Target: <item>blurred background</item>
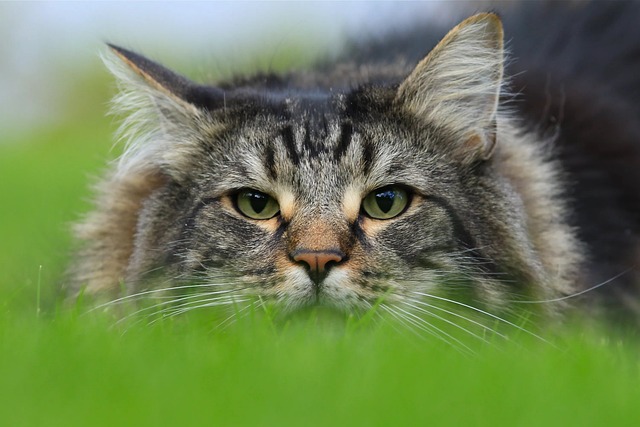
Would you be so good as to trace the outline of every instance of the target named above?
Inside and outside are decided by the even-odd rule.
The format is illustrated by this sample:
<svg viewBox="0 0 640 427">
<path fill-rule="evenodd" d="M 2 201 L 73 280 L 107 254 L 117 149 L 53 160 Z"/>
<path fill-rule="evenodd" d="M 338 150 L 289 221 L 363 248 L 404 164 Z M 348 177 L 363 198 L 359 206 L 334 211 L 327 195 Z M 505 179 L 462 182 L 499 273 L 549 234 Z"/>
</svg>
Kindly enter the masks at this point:
<svg viewBox="0 0 640 427">
<path fill-rule="evenodd" d="M 115 85 L 99 60 L 107 41 L 138 51 L 198 81 L 212 81 L 239 72 L 255 70 L 278 70 L 308 66 L 315 58 L 335 52 L 347 37 L 365 37 L 416 23 L 427 26 L 430 22 L 454 19 L 456 3 L 430 2 L 181 2 L 165 3 L 143 2 L 0 2 L 0 182 L 0 308 L 17 311 L 21 301 L 28 307 L 54 296 L 64 282 L 64 268 L 72 251 L 71 224 L 90 208 L 91 186 L 109 159 L 117 157 L 119 147 L 113 145 L 112 133 L 118 126 L 113 118 L 105 115 Z"/>
<path fill-rule="evenodd" d="M 102 77 L 99 56 L 106 41 L 138 50 L 171 66 L 184 65 L 193 77 L 214 78 L 248 66 L 268 67 L 265 61 L 282 61 L 282 56 L 296 56 L 288 62 L 304 63 L 316 53 L 334 50 L 346 36 L 359 36 L 390 28 L 398 28 L 413 22 L 424 22 L 447 13 L 451 8 L 439 2 L 172 2 L 2 2 L 0 6 L 0 37 L 3 41 L 0 51 L 0 121 L 5 137 L 39 125 L 51 124 L 60 120 L 80 95 L 92 97 L 92 93 L 76 93 L 79 81 Z M 94 87 L 101 97 L 102 88 Z M 281 67 L 291 64 L 277 64 Z"/>
</svg>

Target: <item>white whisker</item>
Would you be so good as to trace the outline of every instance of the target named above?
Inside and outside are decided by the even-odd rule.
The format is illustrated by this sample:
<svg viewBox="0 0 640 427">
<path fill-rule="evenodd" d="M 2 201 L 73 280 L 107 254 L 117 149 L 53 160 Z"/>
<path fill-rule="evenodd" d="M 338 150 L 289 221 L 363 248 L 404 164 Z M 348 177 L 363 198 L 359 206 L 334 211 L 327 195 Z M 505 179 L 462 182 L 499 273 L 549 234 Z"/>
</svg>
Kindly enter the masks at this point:
<svg viewBox="0 0 640 427">
<path fill-rule="evenodd" d="M 148 323 L 150 325 L 162 319 L 170 317 L 174 317 L 197 309 L 217 306 L 228 305 L 245 302 L 248 300 L 246 299 L 239 299 L 231 298 L 225 299 L 219 298 L 221 299 L 206 299 L 201 301 L 193 302 L 199 304 L 195 305 L 185 305 L 183 308 L 171 311 L 168 311 L 164 313 L 159 317 Z"/>
<path fill-rule="evenodd" d="M 592 291 L 608 284 L 633 270 L 636 267 L 631 267 L 607 280 L 589 288 L 570 295 L 565 296 L 552 299 L 545 300 L 531 301 L 514 301 L 514 303 L 523 304 L 538 304 L 558 302 L 577 297 Z"/>
<path fill-rule="evenodd" d="M 433 295 L 421 292 L 413 292 L 414 294 L 447 302 L 464 307 L 477 312 L 501 322 L 511 326 L 544 342 L 555 347 L 555 345 L 538 335 L 516 324 L 491 313 L 470 305 L 457 301 L 446 298 Z"/>
<path fill-rule="evenodd" d="M 479 339 L 488 344 L 492 344 L 487 339 L 460 325 L 421 307 L 419 307 L 413 304 L 405 303 L 406 305 L 427 315 L 432 316 L 449 324 Z M 410 300 L 410 301 L 432 308 L 437 309 L 481 327 L 485 331 L 490 331 L 506 339 L 506 336 L 495 331 L 485 325 L 454 312 L 416 300 Z"/>
<path fill-rule="evenodd" d="M 476 354 L 473 350 L 457 339 L 441 329 L 431 324 L 424 319 L 399 307 L 392 308 L 385 305 L 384 307 L 391 312 L 394 312 L 402 317 L 407 321 L 413 324 L 417 327 L 427 332 L 443 341 L 458 351 L 464 354 L 464 351 L 459 346 L 465 349 L 472 354 Z M 445 338 L 447 337 L 459 345 L 457 345 Z"/>
<path fill-rule="evenodd" d="M 254 300 L 253 302 L 242 308 L 236 311 L 226 318 L 211 330 L 218 330 L 223 331 L 239 320 L 247 316 L 251 312 L 247 310 L 256 308 L 256 304 L 262 305 L 262 301 L 258 300 Z M 242 312 L 246 312 L 241 316 L 239 316 Z"/>
<path fill-rule="evenodd" d="M 115 323 L 115 325 L 125 321 L 130 318 L 151 310 L 155 310 L 160 307 L 170 305 L 169 309 L 174 309 L 181 306 L 172 306 L 174 304 L 195 299 L 199 300 L 195 302 L 203 301 L 200 298 L 207 296 L 218 295 L 222 295 L 243 290 L 247 288 L 241 288 L 237 289 L 233 289 L 200 293 L 175 297 L 169 300 L 154 304 L 150 306 L 135 311 L 122 318 Z M 157 311 L 152 314 L 162 313 L 162 311 Z"/>
<path fill-rule="evenodd" d="M 233 286 L 232 282 L 228 283 L 212 283 L 189 285 L 184 285 L 174 286 L 143 291 L 115 299 L 92 308 L 92 309 L 86 312 L 89 313 L 99 309 L 119 304 L 134 299 L 138 299 L 141 297 L 159 293 L 182 290 L 186 289 L 207 288 L 218 286 Z"/>
</svg>

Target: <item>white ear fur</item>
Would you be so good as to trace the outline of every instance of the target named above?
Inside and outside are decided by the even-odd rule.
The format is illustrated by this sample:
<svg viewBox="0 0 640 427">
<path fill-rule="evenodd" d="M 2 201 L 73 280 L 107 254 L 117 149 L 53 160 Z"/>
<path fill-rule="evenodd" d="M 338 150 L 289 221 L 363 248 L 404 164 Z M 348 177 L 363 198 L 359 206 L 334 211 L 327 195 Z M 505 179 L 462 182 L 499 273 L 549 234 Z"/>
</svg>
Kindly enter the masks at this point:
<svg viewBox="0 0 640 427">
<path fill-rule="evenodd" d="M 488 159 L 494 148 L 499 95 L 502 83 L 504 60 L 502 23 L 496 15 L 488 13 L 471 16 L 452 29 L 444 38 L 417 66 L 400 86 L 395 100 L 413 114 L 452 132 L 460 142 L 460 147 L 456 147 L 456 151 L 463 155 L 463 160 L 468 161 L 479 158 Z"/>
<path fill-rule="evenodd" d="M 177 96 L 130 61 L 116 50 L 112 49 L 101 57 L 106 66 L 116 78 L 119 92 L 112 101 L 111 113 L 124 118 L 117 134 L 117 139 L 125 141 L 125 149 L 118 162 L 117 173 L 122 176 L 132 170 L 162 170 L 178 179 L 187 166 L 184 162 L 188 159 L 198 135 L 195 125 L 205 119 L 201 110 Z"/>
</svg>

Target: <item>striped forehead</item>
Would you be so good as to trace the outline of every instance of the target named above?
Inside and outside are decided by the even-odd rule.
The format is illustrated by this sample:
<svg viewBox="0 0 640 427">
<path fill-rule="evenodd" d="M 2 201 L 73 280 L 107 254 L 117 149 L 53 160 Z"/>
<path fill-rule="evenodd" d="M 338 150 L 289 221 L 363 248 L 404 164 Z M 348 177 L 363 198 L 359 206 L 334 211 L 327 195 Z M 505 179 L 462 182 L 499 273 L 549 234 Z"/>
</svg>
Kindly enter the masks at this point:
<svg viewBox="0 0 640 427">
<path fill-rule="evenodd" d="M 404 150 L 391 129 L 358 121 L 345 112 L 339 100 L 330 99 L 301 102 L 291 102 L 286 119 L 279 122 L 272 132 L 263 152 L 265 165 L 272 180 L 279 181 L 284 180 L 297 183 L 298 190 L 313 189 L 321 185 L 326 192 L 329 184 L 343 188 L 356 181 L 373 185 L 385 185 L 389 169 L 401 169 L 407 158 L 401 154 Z"/>
<path fill-rule="evenodd" d="M 346 198 L 354 200 L 380 186 L 394 184 L 396 179 L 401 177 L 407 161 L 404 144 L 399 144 L 397 131 L 377 123 L 365 123 L 345 111 L 339 99 L 321 98 L 315 99 L 284 100 L 272 115 L 267 112 L 264 132 L 255 133 L 257 139 L 252 158 L 261 165 L 257 168 L 264 179 L 259 179 L 259 189 L 296 202 L 297 207 L 316 210 L 322 206 L 335 210 Z"/>
<path fill-rule="evenodd" d="M 303 203 L 299 206 L 309 208 L 316 204 L 333 205 L 340 200 L 345 180 L 351 181 L 363 172 L 345 166 L 344 158 L 349 150 L 355 151 L 349 156 L 356 160 L 361 157 L 350 119 L 344 117 L 337 106 L 326 99 L 312 102 L 307 100 L 304 104 L 297 102 L 288 104 L 287 119 L 280 121 L 272 133 L 264 148 L 264 164 L 270 179 L 281 189 L 285 188 L 294 195 L 295 199 Z"/>
<path fill-rule="evenodd" d="M 286 152 L 289 160 L 296 168 L 308 163 L 321 162 L 339 163 L 342 157 L 352 142 L 353 128 L 350 122 L 345 122 L 338 116 L 323 115 L 321 116 L 307 116 L 296 122 L 284 125 L 279 131 L 277 138 Z"/>
<path fill-rule="evenodd" d="M 345 121 L 341 111 L 339 98 L 324 96 L 306 96 L 308 97 L 286 99 L 279 105 L 283 110 L 277 115 L 285 120 L 279 120 L 265 148 L 265 159 L 267 164 L 272 166 L 272 178 L 277 178 L 276 162 L 279 160 L 287 162 L 294 168 L 307 167 L 322 164 L 326 167 L 340 159 L 335 155 L 339 153 L 340 142 L 351 141 L 352 128 L 349 121 Z"/>
</svg>

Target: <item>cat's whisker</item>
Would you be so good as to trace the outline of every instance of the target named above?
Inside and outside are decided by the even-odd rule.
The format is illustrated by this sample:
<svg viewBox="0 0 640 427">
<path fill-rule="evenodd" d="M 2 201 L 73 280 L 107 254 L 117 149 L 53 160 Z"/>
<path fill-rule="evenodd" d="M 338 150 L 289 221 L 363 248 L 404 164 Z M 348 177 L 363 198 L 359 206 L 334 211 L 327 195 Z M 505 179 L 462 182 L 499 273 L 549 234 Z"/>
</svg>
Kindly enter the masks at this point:
<svg viewBox="0 0 640 427">
<path fill-rule="evenodd" d="M 400 307 L 395 307 L 400 311 L 410 317 L 434 329 L 439 333 L 444 335 L 455 342 L 462 347 L 468 351 L 472 354 L 476 354 L 477 353 L 461 341 L 455 337 L 438 327 L 429 322 L 425 319 Z"/>
<path fill-rule="evenodd" d="M 487 339 L 462 326 L 455 323 L 443 317 L 410 303 L 406 302 L 404 305 L 410 308 L 428 316 L 433 317 L 461 330 L 470 335 L 486 343 L 487 344 L 491 344 Z"/>
<path fill-rule="evenodd" d="M 415 330 L 416 326 L 412 323 L 407 321 L 404 317 L 390 309 L 389 306 L 383 304 L 379 306 L 406 328 L 402 329 L 395 327 L 395 322 L 389 322 L 395 330 L 401 331 L 404 333 L 407 329 L 416 336 L 423 340 L 427 341 L 427 337 Z M 438 339 L 442 338 L 432 331 L 428 330 L 426 332 L 430 335 L 435 337 Z M 425 329 L 419 328 L 421 330 Z"/>
<path fill-rule="evenodd" d="M 555 347 L 555 345 L 537 334 L 512 322 L 501 317 L 491 313 L 470 305 L 457 301 L 451 299 L 438 296 L 421 292 L 413 292 L 414 294 L 425 297 L 443 301 L 466 308 L 484 315 L 494 319 L 501 323 L 511 326 L 525 333 L 538 339 L 547 344 L 551 345 Z"/>
<path fill-rule="evenodd" d="M 392 307 L 385 305 L 384 306 L 390 313 L 394 313 L 420 329 L 443 341 L 448 345 L 464 354 L 465 352 L 469 352 L 473 355 L 477 354 L 473 350 L 456 338 L 434 325 L 433 325 L 424 319 L 399 307 Z"/>
<path fill-rule="evenodd" d="M 383 322 L 391 327 L 397 334 L 410 340 L 415 337 L 425 342 L 428 342 L 432 339 L 429 337 L 434 337 L 439 340 L 442 340 L 440 336 L 431 331 L 426 331 L 422 328 L 415 325 L 415 323 L 408 321 L 404 317 L 389 310 L 385 304 L 381 304 L 380 307 L 382 310 L 376 313 L 381 322 Z M 462 353 L 463 351 L 451 345 L 455 350 Z M 388 318 L 390 314 L 393 319 Z M 427 335 L 426 335 L 422 332 L 427 332 Z"/>
<path fill-rule="evenodd" d="M 431 304 L 425 302 L 417 299 L 409 298 L 408 301 L 417 304 L 427 307 L 431 309 L 435 309 L 456 317 L 473 324 L 481 328 L 485 331 L 497 335 L 506 340 L 510 339 L 505 335 L 488 326 L 483 324 L 468 317 L 462 315 L 453 311 Z M 421 308 L 414 305 L 410 305 L 414 308 L 422 312 L 433 314 Z M 456 327 L 460 325 L 455 324 Z"/>
<path fill-rule="evenodd" d="M 188 301 L 184 301 L 177 304 L 168 306 L 157 312 L 157 314 L 163 314 L 169 312 L 171 312 L 203 303 L 203 302 L 214 301 L 223 301 L 232 299 L 238 297 L 242 297 L 235 290 L 231 290 L 223 294 L 208 296 L 203 295 L 199 298 Z"/>
<path fill-rule="evenodd" d="M 133 300 L 148 296 L 165 292 L 179 291 L 187 289 L 210 288 L 217 286 L 233 286 L 234 282 L 230 282 L 226 283 L 209 283 L 203 284 L 181 285 L 176 285 L 168 287 L 148 290 L 118 298 L 105 303 L 100 304 L 87 311 L 87 314 L 97 310 L 124 303 Z"/>
<path fill-rule="evenodd" d="M 199 304 L 206 301 L 223 300 L 232 299 L 236 297 L 240 297 L 242 295 L 238 295 L 242 289 L 235 290 L 231 289 L 226 292 L 222 294 L 218 294 L 214 296 L 208 296 L 200 294 L 199 298 L 188 300 L 186 300 L 174 305 L 169 305 L 165 307 L 158 311 L 149 314 L 148 316 L 160 315 L 164 315 L 166 313 L 175 311 L 180 309 L 186 307 Z"/>
<path fill-rule="evenodd" d="M 149 326 L 150 325 L 159 321 L 165 318 L 173 317 L 198 309 L 212 307 L 217 306 L 228 305 L 245 302 L 248 300 L 246 299 L 231 298 L 227 299 L 207 299 L 197 302 L 200 304 L 194 305 L 189 305 L 182 308 L 178 310 L 170 311 L 164 313 L 159 317 L 149 322 Z"/>
<path fill-rule="evenodd" d="M 483 250 L 489 247 L 489 245 L 482 245 L 484 246 L 479 246 L 471 248 L 468 248 L 456 251 L 451 255 L 465 254 L 463 253 L 475 252 Z M 463 244 L 464 244 L 464 242 L 460 242 Z"/>
<path fill-rule="evenodd" d="M 196 299 L 199 300 L 204 297 L 215 295 L 223 295 L 244 290 L 245 288 L 240 288 L 236 289 L 230 289 L 219 291 L 206 292 L 194 294 L 182 295 L 177 297 L 175 296 L 168 300 L 157 303 L 147 307 L 142 308 L 131 313 L 117 321 L 116 325 L 140 314 L 148 311 L 155 310 L 163 306 L 169 306 L 173 308 L 179 307 L 181 305 L 175 306 L 174 304 Z M 152 313 L 156 314 L 159 312 L 155 311 Z"/>
<path fill-rule="evenodd" d="M 242 308 L 236 310 L 229 316 L 212 328 L 212 330 L 218 330 L 222 332 L 228 328 L 234 323 L 250 314 L 251 310 L 257 309 L 263 305 L 263 302 L 260 300 L 254 300 L 249 304 Z"/>
<path fill-rule="evenodd" d="M 152 317 L 156 317 L 157 318 L 153 321 L 146 324 L 150 325 L 163 318 L 168 316 L 164 315 L 176 307 L 170 307 L 148 314 L 141 318 L 138 314 L 139 319 L 128 326 L 124 332 L 128 331 L 132 327 L 142 323 Z M 117 325 L 125 320 L 129 319 L 133 316 L 130 315 L 125 318 L 119 320 L 114 326 Z M 225 301 L 229 299 L 229 296 L 222 296 L 217 298 L 221 301 Z M 200 300 L 193 303 L 200 303 L 205 300 Z"/>
<path fill-rule="evenodd" d="M 466 354 L 465 350 L 444 337 L 437 331 L 433 330 L 428 322 L 419 322 L 402 313 L 394 311 L 388 306 L 384 309 L 393 316 L 397 321 L 406 326 L 408 330 L 425 341 L 429 341 L 427 336 L 431 336 L 432 337 L 446 344 L 451 348 L 462 354 Z M 426 337 L 423 333 L 427 333 Z"/>
<path fill-rule="evenodd" d="M 608 279 L 593 286 L 578 292 L 568 295 L 561 297 L 544 300 L 534 300 L 530 301 L 522 300 L 517 300 L 513 303 L 522 304 L 542 304 L 560 302 L 570 299 L 575 298 L 593 291 L 599 288 L 607 285 L 611 283 L 617 279 L 634 270 L 638 266 L 633 266 L 614 276 Z"/>
</svg>

